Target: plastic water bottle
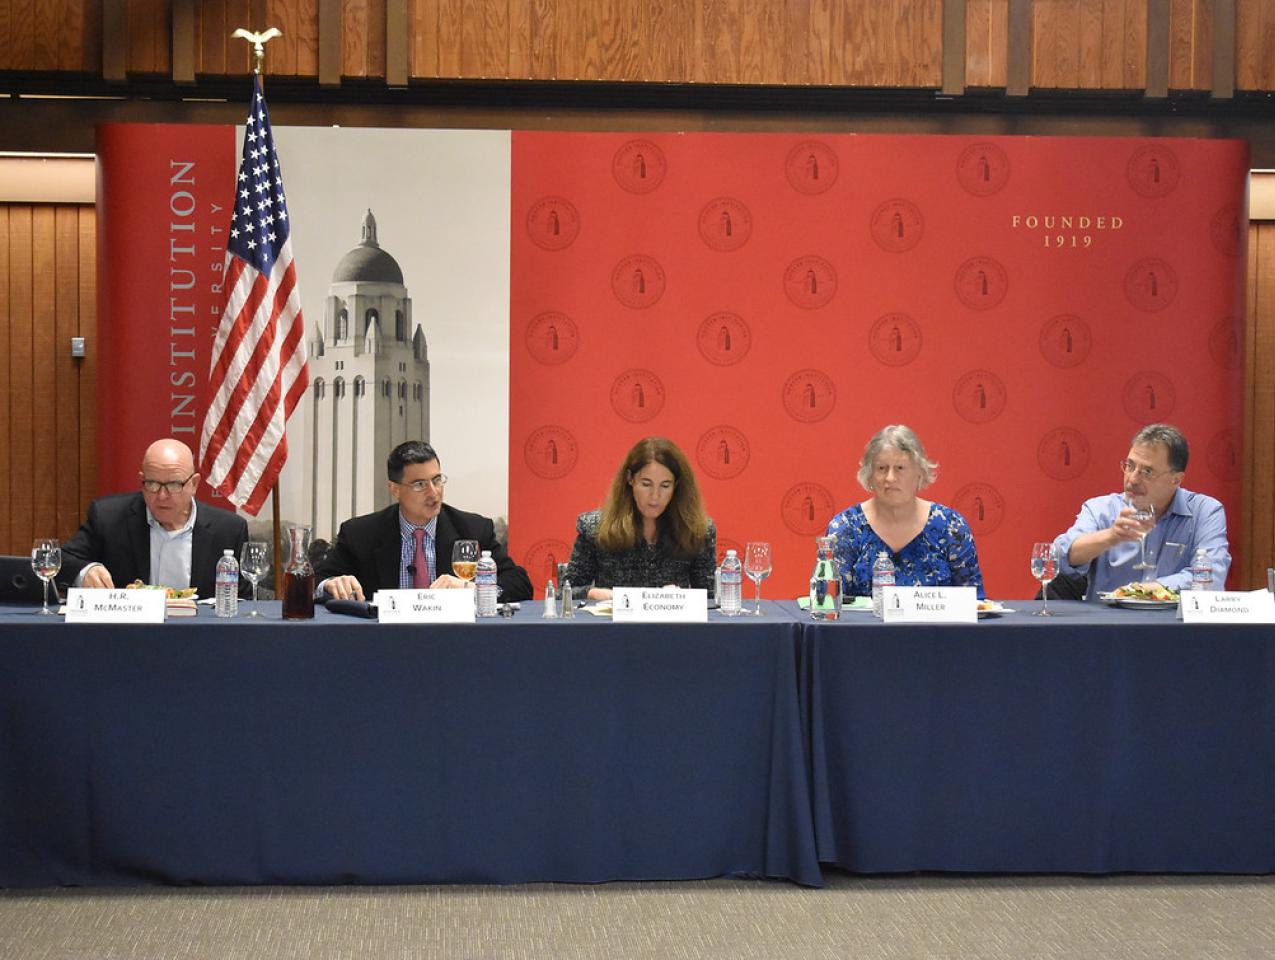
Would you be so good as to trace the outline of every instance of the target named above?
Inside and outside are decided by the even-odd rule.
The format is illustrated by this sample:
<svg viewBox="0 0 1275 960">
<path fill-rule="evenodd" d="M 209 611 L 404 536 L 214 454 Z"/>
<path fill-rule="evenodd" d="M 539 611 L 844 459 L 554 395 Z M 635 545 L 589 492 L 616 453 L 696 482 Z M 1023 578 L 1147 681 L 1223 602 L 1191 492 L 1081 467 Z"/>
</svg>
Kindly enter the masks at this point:
<svg viewBox="0 0 1275 960">
<path fill-rule="evenodd" d="M 879 619 L 883 618 L 883 591 L 886 586 L 895 586 L 895 567 L 886 551 L 879 551 L 872 570 L 872 599 L 874 616 Z"/>
<path fill-rule="evenodd" d="M 477 563 L 475 577 L 477 608 L 477 617 L 493 617 L 497 615 L 497 597 L 498 593 L 497 578 L 497 565 L 491 555 L 491 551 L 483 550 Z"/>
<path fill-rule="evenodd" d="M 239 577 L 239 566 L 232 549 L 225 549 L 216 566 L 215 579 L 215 612 L 217 617 L 232 618 L 237 616 Z"/>
<path fill-rule="evenodd" d="M 1213 589 L 1213 573 L 1207 549 L 1199 548 L 1194 555 L 1191 567 L 1191 590 L 1196 591 L 1208 591 Z"/>
<path fill-rule="evenodd" d="M 548 578 L 544 593 L 544 606 L 542 614 L 542 618 L 547 619 L 557 619 L 558 615 L 557 602 L 553 578 Z"/>
<path fill-rule="evenodd" d="M 721 583 L 720 606 L 721 613 L 726 616 L 738 616 L 742 610 L 742 582 L 743 576 L 742 565 L 734 549 L 729 549 L 721 565 Z"/>
</svg>

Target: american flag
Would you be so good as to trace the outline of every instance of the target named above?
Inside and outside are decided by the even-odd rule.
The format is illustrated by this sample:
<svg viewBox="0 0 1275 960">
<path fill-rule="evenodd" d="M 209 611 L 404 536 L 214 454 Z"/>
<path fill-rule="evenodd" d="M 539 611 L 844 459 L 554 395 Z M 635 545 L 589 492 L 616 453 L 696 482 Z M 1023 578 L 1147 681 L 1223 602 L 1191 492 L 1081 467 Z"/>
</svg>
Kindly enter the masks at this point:
<svg viewBox="0 0 1275 960">
<path fill-rule="evenodd" d="M 279 162 L 275 151 L 266 104 L 258 76 L 247 121 L 228 241 L 224 280 L 226 302 L 213 347 L 208 393 L 210 399 L 203 423 L 200 450 L 200 469 L 208 485 L 239 507 L 256 516 L 274 484 L 287 456 L 285 422 L 309 384 L 303 320 L 291 247 L 288 215 Z"/>
</svg>

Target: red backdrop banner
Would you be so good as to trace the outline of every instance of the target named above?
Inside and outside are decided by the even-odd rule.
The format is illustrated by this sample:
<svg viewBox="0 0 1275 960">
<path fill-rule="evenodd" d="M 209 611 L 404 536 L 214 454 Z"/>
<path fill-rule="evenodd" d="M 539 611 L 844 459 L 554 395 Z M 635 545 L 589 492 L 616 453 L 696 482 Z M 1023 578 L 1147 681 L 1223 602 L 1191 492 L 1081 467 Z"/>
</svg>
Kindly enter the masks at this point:
<svg viewBox="0 0 1275 960">
<path fill-rule="evenodd" d="M 818 536 L 834 513 L 866 497 L 854 478 L 864 443 L 883 425 L 902 422 L 915 429 L 939 467 L 938 481 L 923 494 L 962 511 L 976 535 L 989 595 L 1023 598 L 1036 587 L 1026 570 L 1030 544 L 1065 530 L 1085 498 L 1120 488 L 1119 461 L 1138 427 L 1162 419 L 1182 428 L 1193 448 L 1185 486 L 1218 496 L 1229 509 L 1233 553 L 1239 527 L 1243 284 L 1247 150 L 1243 142 L 1165 139 L 514 133 L 512 165 L 510 495 L 511 548 L 542 590 L 553 564 L 568 557 L 577 513 L 598 505 L 626 449 L 642 435 L 668 435 L 690 456 L 719 529 L 719 550 L 766 538 L 777 556 L 767 595 L 792 597 L 805 590 Z"/>
<path fill-rule="evenodd" d="M 137 489 L 141 456 L 151 441 L 168 435 L 184 440 L 196 453 L 203 414 L 211 345 L 224 300 L 219 284 L 224 263 L 230 199 L 236 173 L 235 128 L 230 125 L 176 125 L 106 124 L 97 129 L 98 177 L 98 327 L 99 333 L 97 486 L 102 493 Z M 200 495 L 209 500 L 211 492 L 204 486 Z"/>
</svg>

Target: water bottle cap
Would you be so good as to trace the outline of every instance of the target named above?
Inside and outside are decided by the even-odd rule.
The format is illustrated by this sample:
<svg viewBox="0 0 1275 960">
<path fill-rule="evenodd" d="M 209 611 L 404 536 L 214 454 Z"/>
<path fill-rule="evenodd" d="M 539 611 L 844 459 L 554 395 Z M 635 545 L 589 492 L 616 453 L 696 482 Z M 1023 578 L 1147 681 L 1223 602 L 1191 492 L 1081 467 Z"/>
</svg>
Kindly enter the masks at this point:
<svg viewBox="0 0 1275 960">
<path fill-rule="evenodd" d="M 732 557 L 737 555 L 735 549 L 728 549 L 725 556 Z"/>
<path fill-rule="evenodd" d="M 233 557 L 234 553 L 232 549 L 227 548 L 223 550 L 223 556 L 229 556 Z"/>
<path fill-rule="evenodd" d="M 481 553 L 482 557 L 486 558 L 491 556 L 491 551 L 487 550 L 483 550 Z"/>
</svg>

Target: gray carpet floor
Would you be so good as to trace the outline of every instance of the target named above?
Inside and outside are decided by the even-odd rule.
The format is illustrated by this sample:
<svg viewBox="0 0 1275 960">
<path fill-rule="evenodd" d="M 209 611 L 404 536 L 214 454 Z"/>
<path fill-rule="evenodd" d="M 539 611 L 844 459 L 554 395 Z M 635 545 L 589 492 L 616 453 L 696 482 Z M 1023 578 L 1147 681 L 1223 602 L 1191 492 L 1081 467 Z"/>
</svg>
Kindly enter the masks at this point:
<svg viewBox="0 0 1275 960">
<path fill-rule="evenodd" d="M 763 958 L 862 960 L 914 958 L 1026 958 L 1266 960 L 1275 956 L 1275 877 L 952 877 L 863 878 L 831 873 L 825 890 L 811 890 L 780 882 L 720 880 L 671 883 L 615 883 L 592 886 L 253 888 L 0 891 L 0 960 L 380 960 L 384 958 L 513 958 L 517 960 Z"/>
</svg>

